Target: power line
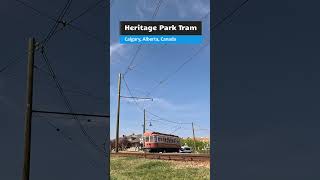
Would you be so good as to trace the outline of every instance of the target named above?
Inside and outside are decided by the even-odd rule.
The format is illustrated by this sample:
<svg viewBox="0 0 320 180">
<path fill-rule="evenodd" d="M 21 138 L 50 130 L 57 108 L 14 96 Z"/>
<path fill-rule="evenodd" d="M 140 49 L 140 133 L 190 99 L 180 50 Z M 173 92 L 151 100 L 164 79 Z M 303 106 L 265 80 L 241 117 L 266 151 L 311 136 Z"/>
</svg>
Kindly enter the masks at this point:
<svg viewBox="0 0 320 180">
<path fill-rule="evenodd" d="M 237 12 L 245 5 L 250 1 L 248 0 L 244 0 L 244 1 L 229 13 L 221 20 L 212 26 L 211 26 L 210 30 L 216 29 L 217 28 L 223 24 L 224 22 L 230 18 Z"/>
<path fill-rule="evenodd" d="M 26 1 L 18 0 L 14 0 L 17 2 L 30 9 L 37 13 L 39 15 L 52 20 L 55 21 L 56 21 L 56 19 L 46 13 L 39 10 L 28 4 L 29 2 L 27 3 Z"/>
<path fill-rule="evenodd" d="M 157 15 L 161 6 L 161 5 L 163 2 L 163 0 L 159 0 L 155 10 L 153 14 L 151 19 L 154 19 Z"/>
<path fill-rule="evenodd" d="M 93 99 L 98 100 L 104 103 L 107 103 L 108 99 L 107 97 L 97 96 L 93 95 L 93 93 L 86 89 L 84 89 L 78 85 L 77 84 L 75 89 L 65 88 L 64 87 L 62 88 L 65 92 L 69 92 L 69 93 L 81 95 L 92 98 Z M 34 65 L 34 68 L 40 72 L 42 72 L 49 76 L 51 78 L 53 78 L 51 74 L 42 68 L 36 65 Z M 56 76 L 55 78 L 60 80 L 61 81 L 62 81 L 68 82 L 69 86 L 71 82 L 73 85 L 74 83 L 68 80 L 62 79 L 61 78 Z"/>
<path fill-rule="evenodd" d="M 52 118 L 57 119 L 71 120 L 74 119 L 73 117 L 61 115 L 59 114 L 49 114 L 41 113 L 43 114 L 39 113 L 36 113 L 32 115 L 35 117 Z M 80 116 L 79 119 L 83 121 L 92 122 L 92 118 L 89 118 L 85 116 Z M 46 115 L 43 115 L 44 114 Z"/>
<path fill-rule="evenodd" d="M 101 43 L 105 46 L 107 45 L 107 44 L 106 40 L 103 40 L 95 34 L 90 33 L 73 24 L 69 23 L 67 23 L 68 26 L 73 29 L 76 30 L 87 37 L 95 40 Z"/>
<path fill-rule="evenodd" d="M 148 110 L 145 110 L 146 112 L 155 117 L 160 118 L 157 120 L 162 120 L 168 122 L 179 124 L 192 124 L 190 123 L 183 123 L 169 120 L 165 118 L 163 118 Z M 125 79 L 123 75 L 123 79 L 125 83 L 125 85 L 129 93 L 132 97 L 134 97 Z M 138 103 L 135 98 L 133 98 L 133 99 L 139 110 L 143 111 L 144 109 L 138 105 Z"/>
<path fill-rule="evenodd" d="M 109 118 L 111 117 L 109 115 L 93 114 L 78 113 L 74 113 L 60 112 L 50 111 L 36 110 L 31 111 L 35 113 L 50 114 L 64 115 L 77 116 L 81 116 L 94 117 Z"/>
<path fill-rule="evenodd" d="M 19 2 L 30 9 L 31 9 L 39 15 L 43 16 L 51 20 L 55 21 L 55 23 L 45 38 L 43 42 L 43 44 L 45 44 L 53 37 L 56 32 L 63 29 L 66 25 L 66 24 L 63 20 L 62 22 L 63 19 L 69 12 L 72 1 L 73 0 L 68 0 L 68 1 L 63 9 L 61 13 L 57 19 L 50 16 L 40 11 L 39 11 L 26 3 L 20 0 L 15 0 L 18 2 Z M 45 52 L 43 52 L 43 57 L 45 60 L 48 66 L 54 80 L 55 80 L 56 77 L 48 60 L 46 56 Z M 55 128 L 57 132 L 63 133 L 60 128 L 59 128 L 54 124 L 50 122 L 47 123 L 52 127 Z M 61 95 L 63 96 L 63 91 L 60 85 L 59 86 L 59 82 L 55 81 L 57 82 L 56 84 L 58 88 L 60 93 L 62 93 Z M 11 65 L 8 65 L 8 67 L 3 67 L 5 68 L 1 69 L 1 72 L 8 68 Z M 89 138 L 87 133 L 85 132 L 81 132 L 85 134 L 86 134 L 88 139 L 89 139 L 93 139 L 91 137 Z M 81 122 L 78 121 L 79 124 L 81 129 L 83 129 Z M 62 28 L 58 29 L 58 28 L 61 23 L 63 26 Z M 78 119 L 75 115 L 74 118 L 74 119 Z M 69 140 L 73 140 L 71 139 L 69 138 Z"/>
<path fill-rule="evenodd" d="M 51 121 L 48 119 L 46 118 L 48 117 L 36 115 L 35 117 L 42 118 L 44 118 L 48 125 L 54 129 L 55 129 L 56 132 L 60 134 L 63 138 L 64 140 L 65 138 L 66 143 L 75 144 L 75 142 L 73 138 L 69 135 L 66 134 L 64 130 L 60 128 Z M 98 166 L 96 161 L 95 160 L 91 160 L 90 166 L 94 167 L 92 168 L 97 168 Z M 80 146 L 78 143 L 78 147 L 81 147 L 83 146 Z M 104 172 L 107 174 L 108 176 L 108 172 Z M 105 169 L 105 167 L 102 168 Z M 78 149 L 80 148 L 76 148 Z"/>
<path fill-rule="evenodd" d="M 140 44 L 137 49 L 137 50 L 133 56 L 125 72 L 124 73 L 125 76 L 129 71 L 130 70 L 132 65 L 140 50 L 141 50 L 142 44 Z"/>
<path fill-rule="evenodd" d="M 134 97 L 133 94 L 130 89 L 123 75 L 122 78 L 125 83 L 125 85 L 130 95 L 130 96 Z M 140 107 L 137 102 L 135 98 L 133 98 L 134 101 L 139 110 L 143 111 L 143 108 Z"/>
<path fill-rule="evenodd" d="M 73 111 L 71 105 L 71 104 L 66 96 L 65 96 L 61 86 L 59 82 L 56 78 L 56 76 L 50 63 L 48 59 L 44 50 L 43 48 L 42 53 L 43 59 L 44 59 L 49 69 L 53 79 L 55 82 L 60 94 L 64 101 L 69 112 L 72 113 L 73 113 Z M 79 125 L 83 135 L 85 135 L 92 146 L 94 146 L 99 152 L 99 147 L 98 149 L 97 145 L 93 139 L 88 134 L 85 130 L 83 126 L 79 120 L 77 116 L 73 115 L 74 119 L 77 121 Z"/>
<path fill-rule="evenodd" d="M 0 69 L 0 73 L 1 73 L 7 70 L 9 67 L 14 65 L 22 61 L 22 58 L 14 58 L 16 59 L 11 59 L 13 60 L 9 61 L 9 63 L 5 65 L 5 66 Z"/>
<path fill-rule="evenodd" d="M 192 55 L 185 61 L 180 65 L 179 65 L 175 71 L 167 76 L 163 79 L 156 85 L 147 93 L 148 96 L 157 88 L 165 82 L 167 81 L 173 76 L 177 73 L 188 63 L 197 55 L 207 46 L 210 44 L 208 39 L 207 43 L 206 43 L 201 47 Z M 250 0 L 245 0 L 238 6 L 224 17 L 223 19 L 212 26 L 210 27 L 210 31 L 219 27 L 228 19 L 230 18 L 246 4 Z M 210 13 L 206 14 L 209 15 L 209 14 Z M 208 16 L 203 16 L 206 17 Z"/>
<path fill-rule="evenodd" d="M 60 23 L 63 23 L 63 19 L 70 7 L 72 2 L 72 0 L 68 0 L 60 15 L 58 17 L 55 24 L 53 26 L 45 38 L 42 43 L 44 45 L 50 40 L 57 31 L 57 29 Z M 64 25 L 65 27 L 65 24 Z"/>
<path fill-rule="evenodd" d="M 162 84 L 167 81 L 173 76 L 177 73 L 188 63 L 197 55 L 207 46 L 209 45 L 209 41 L 208 41 L 201 47 L 192 55 L 185 61 L 180 65 L 179 65 L 175 71 L 167 76 L 158 83 L 152 90 L 148 92 L 147 96 L 149 96 L 154 89 L 159 87 Z M 225 21 L 234 15 L 235 13 L 236 12 L 248 2 L 248 0 L 247 0 L 242 3 L 224 18 L 216 24 L 209 28 L 211 30 L 215 29 L 221 26 L 224 22 Z M 130 69 L 132 65 L 134 60 L 141 49 L 141 45 L 140 45 L 137 50 L 132 59 L 125 73 L 123 74 L 126 74 Z M 192 124 L 190 123 L 180 123 L 162 118 L 159 116 L 149 111 L 145 111 L 148 113 L 162 120 L 173 123 L 182 124 Z M 126 82 L 124 78 L 123 78 L 127 88 L 132 97 L 133 96 L 129 87 Z M 139 109 L 141 109 L 136 100 L 134 98 L 135 103 Z M 206 16 L 202 17 L 204 18 L 209 17 L 207 16 L 211 13 L 209 12 Z"/>
<path fill-rule="evenodd" d="M 43 42 L 44 44 L 48 42 L 54 35 L 54 34 L 63 29 L 67 26 L 73 29 L 78 31 L 82 34 L 88 37 L 96 40 L 103 43 L 105 45 L 106 45 L 106 41 L 102 40 L 96 35 L 88 32 L 73 24 L 72 23 L 92 10 L 98 6 L 101 2 L 106 1 L 104 0 L 100 0 L 93 4 L 92 4 L 81 13 L 79 15 L 67 22 L 68 21 L 63 21 L 63 19 L 65 15 L 67 10 L 62 12 L 64 15 L 58 17 L 58 19 L 55 18 L 39 10 L 23 1 L 19 0 L 15 0 L 18 2 L 37 13 L 39 15 L 47 18 L 55 22 L 55 23 L 53 27 Z M 63 26 L 59 29 L 57 29 L 60 23 Z"/>
<path fill-rule="evenodd" d="M 46 13 L 41 11 L 36 8 L 25 2 L 20 0 L 15 0 L 18 2 L 37 13 L 39 15 L 47 18 L 55 22 L 54 26 L 53 26 L 48 34 L 44 39 L 42 43 L 45 44 L 54 36 L 57 32 L 62 30 L 67 26 L 75 30 L 76 30 L 85 36 L 103 43 L 105 45 L 107 44 L 105 40 L 102 40 L 96 35 L 88 32 L 73 24 L 72 23 L 92 10 L 105 0 L 100 0 L 93 4 L 92 4 L 81 13 L 77 16 L 69 21 L 63 21 L 63 19 L 71 5 L 71 1 L 68 5 L 68 2 L 62 12 L 57 19 L 51 16 Z M 62 27 L 58 29 L 58 28 L 61 23 Z"/>
<path fill-rule="evenodd" d="M 59 127 L 50 121 L 51 120 L 46 119 L 45 120 L 50 126 L 56 130 L 56 132 L 59 132 L 63 138 L 67 141 L 68 141 L 72 142 L 73 140 L 70 135 L 69 137 L 64 131 L 65 130 L 63 130 Z M 36 116 L 33 117 L 35 117 L 46 118 L 43 116 L 39 116 L 40 115 Z"/>
<path fill-rule="evenodd" d="M 173 134 L 174 133 L 178 130 L 181 129 L 181 126 L 180 126 L 175 129 L 170 133 L 168 134 Z"/>
<path fill-rule="evenodd" d="M 104 103 L 107 103 L 108 99 L 109 98 L 104 97 L 101 97 L 95 96 L 90 93 L 81 91 L 82 90 L 78 90 L 68 89 L 64 88 L 63 90 L 66 92 L 68 92 L 72 94 L 76 94 L 92 98 L 93 99 L 97 100 Z"/>
<path fill-rule="evenodd" d="M 43 46 L 41 53 L 44 60 L 46 64 L 47 65 L 50 72 L 54 81 L 55 81 L 56 85 L 61 96 L 62 97 L 67 108 L 70 113 L 73 113 L 73 110 L 70 102 L 66 96 L 65 97 L 64 92 L 59 82 L 56 78 L 56 76 L 50 63 L 44 50 L 44 48 Z M 73 117 L 78 123 L 81 131 L 83 135 L 87 137 L 88 142 L 98 151 L 100 152 L 101 150 L 94 140 L 93 139 L 86 131 L 80 121 L 76 115 L 73 115 Z"/>
<path fill-rule="evenodd" d="M 139 44 L 139 45 L 129 64 L 127 68 L 124 73 L 125 76 L 129 71 L 132 65 L 138 54 L 141 50 L 142 46 L 142 44 Z M 156 17 L 158 13 L 160 8 L 163 1 L 164 0 L 159 0 L 159 1 L 152 16 L 151 20 L 152 20 Z"/>
<path fill-rule="evenodd" d="M 209 41 L 207 41 L 207 43 L 200 48 L 192 55 L 185 61 L 180 65 L 177 68 L 177 69 L 170 74 L 164 78 L 149 91 L 148 91 L 147 95 L 149 96 L 153 91 L 161 85 L 165 83 L 167 81 L 173 76 L 179 72 L 184 66 L 194 59 L 194 57 L 196 57 L 208 44 L 209 46 Z"/>
<path fill-rule="evenodd" d="M 160 120 L 172 123 L 179 124 L 192 124 L 188 122 L 183 122 L 185 123 L 181 122 L 180 122 L 169 120 L 165 118 L 161 117 L 158 115 L 157 115 L 154 113 L 148 110 L 146 110 L 147 113 L 155 117 L 160 118 L 157 120 Z"/>
<path fill-rule="evenodd" d="M 100 3 L 107 1 L 105 0 L 100 0 L 96 2 L 91 4 L 92 5 L 87 6 L 89 7 L 87 8 L 78 15 L 72 19 L 68 22 L 69 24 L 75 21 L 81 17 L 88 13 L 92 10 L 95 9 L 99 4 L 100 6 Z"/>
</svg>

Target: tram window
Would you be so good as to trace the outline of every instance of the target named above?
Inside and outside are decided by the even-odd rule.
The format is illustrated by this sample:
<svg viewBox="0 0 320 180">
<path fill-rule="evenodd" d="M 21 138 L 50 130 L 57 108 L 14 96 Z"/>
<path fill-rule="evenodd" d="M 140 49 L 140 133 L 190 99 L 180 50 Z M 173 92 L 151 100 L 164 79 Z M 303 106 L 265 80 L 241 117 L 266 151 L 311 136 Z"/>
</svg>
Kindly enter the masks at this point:
<svg viewBox="0 0 320 180">
<path fill-rule="evenodd" d="M 147 136 L 145 141 L 148 142 L 149 142 L 149 137 Z"/>
<path fill-rule="evenodd" d="M 158 142 L 158 136 L 154 136 L 154 141 L 157 142 Z"/>
<path fill-rule="evenodd" d="M 153 142 L 153 136 L 150 136 L 150 142 Z"/>
</svg>

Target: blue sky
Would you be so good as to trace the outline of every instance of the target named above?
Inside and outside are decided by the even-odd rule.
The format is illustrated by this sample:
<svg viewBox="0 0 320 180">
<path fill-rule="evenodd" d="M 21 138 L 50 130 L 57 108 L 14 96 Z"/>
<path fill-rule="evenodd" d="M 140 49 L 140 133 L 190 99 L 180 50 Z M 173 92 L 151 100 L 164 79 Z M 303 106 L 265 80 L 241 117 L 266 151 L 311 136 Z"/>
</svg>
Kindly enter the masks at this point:
<svg viewBox="0 0 320 180">
<path fill-rule="evenodd" d="M 188 63 L 177 73 L 170 77 L 166 83 L 162 84 L 152 92 L 150 96 L 155 99 L 152 101 L 138 101 L 139 108 L 132 99 L 121 99 L 120 125 L 120 136 L 124 134 L 138 133 L 142 133 L 143 115 L 142 108 L 167 120 L 184 123 L 194 122 L 195 126 L 195 133 L 197 137 L 209 136 L 210 114 L 210 47 L 206 46 L 199 54 L 194 55 L 204 44 L 192 45 L 186 45 L 177 44 L 175 45 L 143 45 L 133 63 L 132 70 L 125 75 L 125 79 L 134 96 L 145 97 L 147 93 L 163 79 L 174 72 L 184 62 L 189 58 L 193 57 L 192 61 Z M 118 74 L 125 72 L 131 60 L 139 45 L 123 45 L 119 44 L 119 21 L 134 20 L 151 20 L 153 14 L 159 1 L 141 0 L 117 0 L 112 3 L 111 12 L 111 37 L 110 41 L 111 67 L 110 111 L 111 115 L 110 122 L 110 133 L 111 138 L 115 138 L 115 128 L 117 104 L 117 86 Z M 209 25 L 210 20 L 208 14 L 210 9 L 209 0 L 164 0 L 161 5 L 157 14 L 153 20 L 202 20 L 203 24 L 203 34 L 205 42 L 209 40 Z M 178 124 L 165 121 L 147 113 L 147 130 L 157 131 L 165 133 L 172 133 L 184 137 L 192 137 L 192 131 L 191 124 Z M 121 91 L 122 96 L 131 96 L 128 91 L 124 82 L 122 82 Z M 152 126 L 149 126 L 151 121 Z"/>
</svg>

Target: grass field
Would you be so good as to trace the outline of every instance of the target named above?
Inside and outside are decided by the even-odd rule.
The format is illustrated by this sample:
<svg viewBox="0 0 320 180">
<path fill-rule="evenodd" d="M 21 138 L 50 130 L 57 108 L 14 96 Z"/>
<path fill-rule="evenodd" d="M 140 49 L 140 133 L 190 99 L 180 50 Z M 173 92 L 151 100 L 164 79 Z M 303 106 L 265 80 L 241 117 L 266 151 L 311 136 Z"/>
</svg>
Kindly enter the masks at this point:
<svg viewBox="0 0 320 180">
<path fill-rule="evenodd" d="M 196 164 L 193 162 L 187 162 L 185 163 L 181 162 L 177 162 L 158 160 L 154 160 L 141 158 L 127 157 L 111 157 L 111 162 L 110 166 L 112 171 L 110 171 L 112 180 L 172 180 L 203 180 L 210 179 L 210 169 L 208 164 L 204 165 L 200 164 Z"/>
</svg>

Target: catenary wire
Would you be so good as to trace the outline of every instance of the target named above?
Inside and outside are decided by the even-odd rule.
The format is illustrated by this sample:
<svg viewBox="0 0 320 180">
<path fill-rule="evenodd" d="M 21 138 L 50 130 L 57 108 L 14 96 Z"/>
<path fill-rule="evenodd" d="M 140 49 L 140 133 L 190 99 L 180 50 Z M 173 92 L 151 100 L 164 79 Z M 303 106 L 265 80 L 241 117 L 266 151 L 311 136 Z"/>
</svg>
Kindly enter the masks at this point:
<svg viewBox="0 0 320 180">
<path fill-rule="evenodd" d="M 47 65 L 50 72 L 54 81 L 55 81 L 57 88 L 60 94 L 63 99 L 66 106 L 69 112 L 72 113 L 73 111 L 71 104 L 69 100 L 65 95 L 63 90 L 59 82 L 56 78 L 56 76 L 51 65 L 43 48 L 41 54 L 42 52 L 42 56 Z M 88 142 L 99 152 L 101 152 L 101 150 L 100 148 L 91 136 L 87 133 L 77 116 L 73 116 L 76 121 L 79 125 L 81 131 L 84 136 L 87 137 Z"/>
</svg>

